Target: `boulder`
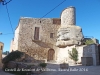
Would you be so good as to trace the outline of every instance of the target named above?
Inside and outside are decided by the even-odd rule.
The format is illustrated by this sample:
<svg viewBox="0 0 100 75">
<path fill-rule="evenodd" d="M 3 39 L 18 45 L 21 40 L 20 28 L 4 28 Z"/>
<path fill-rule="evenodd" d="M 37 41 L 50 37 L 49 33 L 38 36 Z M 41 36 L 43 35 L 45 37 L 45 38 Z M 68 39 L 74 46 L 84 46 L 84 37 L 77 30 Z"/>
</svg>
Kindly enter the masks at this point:
<svg viewBox="0 0 100 75">
<path fill-rule="evenodd" d="M 16 62 L 12 61 L 11 60 L 8 64 L 7 62 L 7 68 L 12 68 L 12 69 L 17 67 L 17 66 Z"/>
<path fill-rule="evenodd" d="M 57 39 L 56 46 L 59 47 L 64 47 L 74 45 L 81 45 L 82 43 L 83 38 L 84 39 L 81 27 L 73 25 L 67 25 L 65 26 L 61 26 L 58 31 L 57 35 Z"/>
<path fill-rule="evenodd" d="M 19 64 L 17 61 L 16 65 L 17 63 L 17 68 L 22 69 L 23 68 L 27 68 L 27 65 L 23 63 L 20 62 Z"/>
</svg>

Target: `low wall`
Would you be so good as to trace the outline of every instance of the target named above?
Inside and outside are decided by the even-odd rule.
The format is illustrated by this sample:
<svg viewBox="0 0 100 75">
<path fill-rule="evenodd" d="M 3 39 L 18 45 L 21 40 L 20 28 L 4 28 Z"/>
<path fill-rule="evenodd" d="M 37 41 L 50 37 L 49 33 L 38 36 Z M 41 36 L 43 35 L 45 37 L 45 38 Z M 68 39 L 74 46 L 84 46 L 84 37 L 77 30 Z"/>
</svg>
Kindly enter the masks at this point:
<svg viewBox="0 0 100 75">
<path fill-rule="evenodd" d="M 66 62 L 69 63 L 75 63 L 72 61 L 73 60 L 69 58 L 69 53 L 67 52 L 72 51 L 72 48 L 76 48 L 78 52 L 78 59 L 77 63 L 82 63 L 82 61 L 81 57 L 92 57 L 93 59 L 93 65 L 98 65 L 99 64 L 99 60 L 98 49 L 97 45 L 93 44 L 90 45 L 86 46 L 88 45 L 77 46 L 73 45 L 75 46 L 71 46 L 64 48 L 59 48 L 57 55 L 57 62 L 60 63 Z"/>
</svg>

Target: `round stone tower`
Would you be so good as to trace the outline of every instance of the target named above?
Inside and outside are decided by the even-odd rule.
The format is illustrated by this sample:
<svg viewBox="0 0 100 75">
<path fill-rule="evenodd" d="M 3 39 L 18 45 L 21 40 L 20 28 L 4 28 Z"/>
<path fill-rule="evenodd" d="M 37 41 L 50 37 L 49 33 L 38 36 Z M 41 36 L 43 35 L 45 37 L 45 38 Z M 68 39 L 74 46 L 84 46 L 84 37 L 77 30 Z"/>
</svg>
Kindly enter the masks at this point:
<svg viewBox="0 0 100 75">
<path fill-rule="evenodd" d="M 67 8 L 62 11 L 61 16 L 61 25 L 75 25 L 76 23 L 76 18 L 75 11 L 75 7 L 70 6 L 70 7 Z"/>
<path fill-rule="evenodd" d="M 81 27 L 77 26 L 76 25 L 76 18 L 75 7 L 71 7 L 73 6 L 69 7 L 63 10 L 61 14 L 61 26 L 58 30 L 57 35 L 57 39 L 56 46 L 59 47 L 64 47 L 76 45 L 81 45 L 84 38 L 83 36 L 82 29 Z"/>
</svg>

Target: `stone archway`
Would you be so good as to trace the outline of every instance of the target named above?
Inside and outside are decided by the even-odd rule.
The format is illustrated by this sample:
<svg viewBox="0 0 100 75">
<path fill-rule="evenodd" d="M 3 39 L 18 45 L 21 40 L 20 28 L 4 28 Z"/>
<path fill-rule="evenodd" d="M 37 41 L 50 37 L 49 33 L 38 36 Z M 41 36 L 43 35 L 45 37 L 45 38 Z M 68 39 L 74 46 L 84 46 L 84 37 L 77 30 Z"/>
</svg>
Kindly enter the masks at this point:
<svg viewBox="0 0 100 75">
<path fill-rule="evenodd" d="M 47 58 L 48 61 L 53 60 L 54 60 L 54 57 L 55 53 L 54 49 L 49 49 L 48 52 L 48 60 Z"/>
</svg>

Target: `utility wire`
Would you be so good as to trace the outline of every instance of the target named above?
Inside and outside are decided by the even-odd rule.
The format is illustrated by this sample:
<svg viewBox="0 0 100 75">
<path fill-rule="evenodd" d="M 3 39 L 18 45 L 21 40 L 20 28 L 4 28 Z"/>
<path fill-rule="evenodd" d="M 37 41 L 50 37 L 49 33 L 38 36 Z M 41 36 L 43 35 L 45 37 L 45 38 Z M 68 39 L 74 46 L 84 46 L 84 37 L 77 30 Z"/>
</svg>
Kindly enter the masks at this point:
<svg viewBox="0 0 100 75">
<path fill-rule="evenodd" d="M 15 34 L 13 28 L 12 24 L 9 13 L 8 8 L 6 3 L 6 8 L 9 20 L 12 31 L 12 34 Z M 15 38 L 17 41 L 19 40 L 15 37 Z M 6 35 L 8 35 L 7 33 Z M 5 2 L 6 2 L 6 1 L 5 0 Z M 17 42 L 16 41 L 16 43 L 17 43 Z"/>
<path fill-rule="evenodd" d="M 8 11 L 7 3 L 8 3 L 13 0 L 10 0 L 10 1 L 5 3 L 4 5 L 6 5 L 7 12 L 9 20 L 11 27 L 13 33 L 7 33 L 7 34 L 3 34 L 3 35 L 14 34 L 13 27 L 12 27 L 11 19 L 10 19 L 9 11 Z M 43 18 L 48 15 L 48 14 L 51 13 L 52 11 L 55 10 L 56 8 L 59 7 L 61 4 L 63 4 L 66 0 L 63 0 L 61 3 L 58 4 L 57 6 L 50 10 L 51 10 L 44 15 L 39 19 Z M 20 35 L 20 33 L 18 33 Z M 15 37 L 15 38 L 17 38 Z M 16 39 L 17 40 L 17 39 Z M 15 43 L 16 44 L 16 43 Z"/>
<path fill-rule="evenodd" d="M 10 24 L 13 34 L 14 33 L 11 20 L 10 17 L 7 5 L 6 3 L 6 8 L 8 16 L 8 17 Z"/>
<path fill-rule="evenodd" d="M 6 5 L 10 2 L 13 0 L 9 0 L 7 3 L 6 0 L 0 0 L 1 3 L 2 1 L 2 5 Z"/>
<path fill-rule="evenodd" d="M 14 33 L 11 21 L 8 9 L 7 4 L 8 3 L 13 0 L 9 0 L 11 1 L 6 2 L 6 8 L 9 20 L 13 34 L 14 34 Z M 58 5 L 48 12 L 43 16 L 41 18 L 45 17 L 46 16 L 54 10 L 59 6 L 65 2 L 67 0 L 63 0 L 62 2 L 58 4 Z"/>
<path fill-rule="evenodd" d="M 3 33 L 0 35 L 8 35 L 13 34 L 15 33 Z"/>
<path fill-rule="evenodd" d="M 6 6 L 6 8 L 9 20 L 11 27 L 13 33 L 11 33 L 9 34 L 14 34 L 14 33 L 11 20 L 10 17 L 8 9 L 7 4 L 8 3 L 11 1 L 13 0 L 11 0 L 7 2 L 5 0 L 6 4 L 5 2 Z M 55 7 L 51 10 L 41 17 L 42 18 L 46 16 L 54 10 L 59 6 L 65 2 L 67 0 L 64 0 Z M 5 33 L 7 34 L 1 34 L 4 35 L 8 35 L 9 33 Z"/>
<path fill-rule="evenodd" d="M 64 0 L 55 7 L 48 12 L 39 19 L 46 17 L 44 16 L 46 16 L 58 7 L 66 1 L 67 0 Z"/>
</svg>

